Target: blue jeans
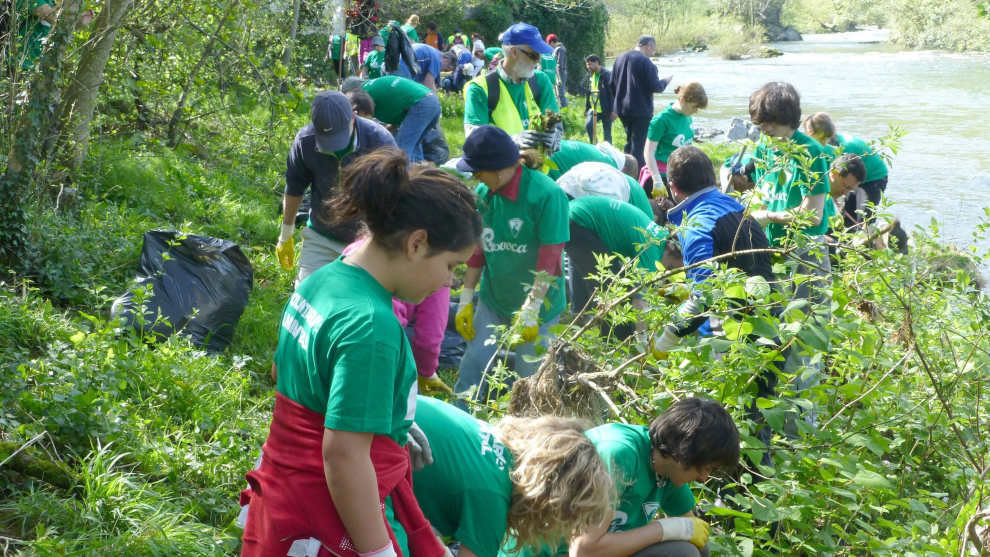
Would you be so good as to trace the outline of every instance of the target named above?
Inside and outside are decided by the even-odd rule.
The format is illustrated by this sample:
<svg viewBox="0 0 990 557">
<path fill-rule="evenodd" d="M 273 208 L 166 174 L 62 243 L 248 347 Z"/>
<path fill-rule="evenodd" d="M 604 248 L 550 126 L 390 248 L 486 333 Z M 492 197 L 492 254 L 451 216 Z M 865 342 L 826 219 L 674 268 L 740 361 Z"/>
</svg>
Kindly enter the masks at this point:
<svg viewBox="0 0 990 557">
<path fill-rule="evenodd" d="M 422 143 L 428 132 L 436 127 L 441 113 L 441 105 L 435 94 L 429 93 L 411 106 L 402 121 L 396 133 L 395 139 L 398 147 L 407 153 L 411 162 L 420 162 L 424 159 Z"/>
<path fill-rule="evenodd" d="M 485 344 L 494 332 L 492 328 L 500 325 L 511 326 L 511 318 L 506 318 L 496 313 L 479 299 L 476 304 L 473 323 L 476 335 L 467 345 L 459 367 L 458 379 L 453 390 L 459 395 L 465 394 L 473 387 L 477 387 L 472 399 L 483 401 L 487 398 L 488 384 L 486 377 L 495 367 L 494 356 L 498 347 L 497 343 Z M 515 347 L 514 371 L 518 377 L 529 377 L 535 372 L 540 362 L 527 362 L 525 357 L 536 357 L 534 342 Z M 536 341 L 546 348 L 550 327 L 559 321 L 559 316 L 541 324 L 539 328 L 540 339 Z M 459 401 L 459 406 L 464 407 L 463 402 Z"/>
</svg>

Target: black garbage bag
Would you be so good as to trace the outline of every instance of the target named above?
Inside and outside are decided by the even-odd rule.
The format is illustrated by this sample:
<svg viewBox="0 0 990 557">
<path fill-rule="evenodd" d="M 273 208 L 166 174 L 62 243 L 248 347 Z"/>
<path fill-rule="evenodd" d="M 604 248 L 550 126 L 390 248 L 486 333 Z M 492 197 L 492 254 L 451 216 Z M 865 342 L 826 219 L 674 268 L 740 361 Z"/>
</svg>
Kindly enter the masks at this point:
<svg viewBox="0 0 990 557">
<path fill-rule="evenodd" d="M 135 281 L 128 291 L 114 302 L 110 313 L 126 325 L 162 340 L 178 332 L 188 336 L 194 345 L 214 353 L 223 351 L 232 341 L 235 327 L 247 303 L 253 284 L 253 268 L 237 244 L 226 240 L 204 236 L 181 234 L 175 231 L 154 230 L 144 233 L 142 253 Z M 150 291 L 143 301 L 143 319 L 137 319 L 138 303 L 135 292 L 150 285 Z"/>
</svg>

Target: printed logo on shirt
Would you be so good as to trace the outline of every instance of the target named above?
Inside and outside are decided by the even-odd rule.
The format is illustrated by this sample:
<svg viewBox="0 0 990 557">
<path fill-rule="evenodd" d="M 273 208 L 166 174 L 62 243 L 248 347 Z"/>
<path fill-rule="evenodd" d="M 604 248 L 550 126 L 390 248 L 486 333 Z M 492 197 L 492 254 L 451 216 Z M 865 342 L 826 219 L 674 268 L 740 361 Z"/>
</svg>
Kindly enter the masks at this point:
<svg viewBox="0 0 990 557">
<path fill-rule="evenodd" d="M 672 145 L 676 147 L 680 147 L 692 144 L 692 139 L 687 139 L 684 134 L 678 134 L 672 141 Z"/>
<path fill-rule="evenodd" d="M 494 242 L 495 233 L 493 229 L 484 227 L 481 238 L 482 244 L 482 248 L 485 253 L 493 253 L 505 251 L 509 251 L 518 254 L 526 254 L 528 249 L 528 245 L 511 242 Z"/>
<path fill-rule="evenodd" d="M 517 218 L 513 218 L 508 221 L 509 227 L 512 232 L 514 237 L 518 237 L 519 234 L 523 225 L 522 219 Z"/>
<path fill-rule="evenodd" d="M 652 520 L 655 515 L 659 509 L 659 503 L 655 502 L 643 502 L 643 508 L 644 514 L 648 520 Z"/>
<path fill-rule="evenodd" d="M 479 431 L 481 456 L 483 456 L 489 452 L 493 454 L 496 464 L 500 470 L 505 470 L 507 462 L 505 454 L 506 450 L 504 445 L 495 437 L 494 431 L 489 424 L 479 421 Z"/>
<path fill-rule="evenodd" d="M 616 510 L 613 519 L 610 524 L 608 530 L 609 532 L 613 532 L 628 522 L 628 514 L 622 511 Z"/>
</svg>

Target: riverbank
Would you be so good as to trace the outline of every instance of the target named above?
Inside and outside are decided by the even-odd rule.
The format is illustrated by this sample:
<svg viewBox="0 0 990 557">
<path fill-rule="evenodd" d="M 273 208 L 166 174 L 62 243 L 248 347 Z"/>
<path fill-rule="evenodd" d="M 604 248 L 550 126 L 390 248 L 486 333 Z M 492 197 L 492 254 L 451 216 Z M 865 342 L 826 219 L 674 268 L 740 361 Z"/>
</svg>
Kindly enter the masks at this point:
<svg viewBox="0 0 990 557">
<path fill-rule="evenodd" d="M 872 140 L 888 135 L 893 125 L 905 131 L 899 150 L 892 160 L 887 196 L 896 206 L 896 212 L 908 229 L 929 228 L 936 221 L 941 237 L 960 247 L 974 245 L 983 250 L 990 250 L 990 237 L 980 229 L 985 207 L 990 207 L 990 159 L 978 154 L 990 152 L 990 136 L 982 119 L 977 117 L 990 105 L 990 55 L 904 50 L 883 41 L 888 34 L 881 29 L 851 33 L 807 35 L 802 42 L 773 44 L 784 53 L 779 58 L 727 61 L 708 53 L 681 53 L 658 58 L 661 75 L 674 74 L 674 84 L 697 80 L 705 86 L 710 105 L 693 117 L 697 127 L 725 129 L 733 118 L 748 119 L 748 95 L 768 81 L 782 80 L 794 84 L 802 96 L 802 113 L 829 112 L 841 132 Z M 654 97 L 657 112 L 674 99 L 670 91 Z"/>
<path fill-rule="evenodd" d="M 75 210 L 31 215 L 48 223 L 53 244 L 47 268 L 65 284 L 33 285 L 16 279 L 0 286 L 0 462 L 25 449 L 0 467 L 0 537 L 13 553 L 96 555 L 232 555 L 238 552 L 237 497 L 267 431 L 274 392 L 269 373 L 278 317 L 292 287 L 292 276 L 281 269 L 274 255 L 283 156 L 293 133 L 309 116 L 303 104 L 276 131 L 268 148 L 245 149 L 222 138 L 208 139 L 199 154 L 134 137 L 100 141 L 86 164 L 86 182 Z M 756 322 L 762 335 L 776 333 L 800 345 L 829 346 L 824 383 L 805 392 L 759 403 L 768 423 L 777 424 L 807 403 L 818 408 L 821 427 L 794 438 L 775 437 L 774 468 L 723 477 L 696 491 L 702 508 L 715 527 L 711 545 L 719 554 L 789 552 L 796 546 L 813 555 L 853 546 L 875 555 L 902 555 L 906 549 L 949 552 L 981 498 L 966 453 L 988 454 L 979 428 L 986 421 L 989 341 L 985 333 L 986 302 L 954 274 L 936 271 L 929 260 L 938 237 L 915 241 L 924 248 L 914 255 L 846 253 L 834 275 L 835 309 L 823 322 L 795 307 L 783 321 Z M 238 241 L 254 267 L 255 286 L 228 352 L 210 357 L 177 337 L 153 346 L 107 318 L 111 301 L 130 286 L 143 230 L 164 227 Z M 732 349 L 718 361 L 710 356 L 716 345 L 691 341 L 666 361 L 632 365 L 623 388 L 635 390 L 638 403 L 622 389 L 613 394 L 629 421 L 641 424 L 649 413 L 688 393 L 705 393 L 726 403 L 743 431 L 743 451 L 762 452 L 749 416 L 751 369 L 760 369 L 766 354 Z M 616 345 L 589 332 L 581 344 L 604 366 L 614 367 Z M 728 499 L 719 499 L 715 485 L 730 480 L 742 487 Z M 448 116 L 442 122 L 455 146 L 460 120 Z M 661 324 L 673 307 L 663 305 L 650 320 Z M 958 447 L 954 430 L 970 441 Z M 753 472 L 770 478 L 753 485 Z M 974 355 L 957 363 L 952 354 Z"/>
</svg>

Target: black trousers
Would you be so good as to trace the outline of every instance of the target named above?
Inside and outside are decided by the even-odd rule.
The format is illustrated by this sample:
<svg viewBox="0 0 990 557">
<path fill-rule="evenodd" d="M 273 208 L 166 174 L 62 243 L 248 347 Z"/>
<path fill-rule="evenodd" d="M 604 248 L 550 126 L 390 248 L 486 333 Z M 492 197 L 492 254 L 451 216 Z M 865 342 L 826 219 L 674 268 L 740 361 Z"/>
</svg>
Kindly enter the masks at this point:
<svg viewBox="0 0 990 557">
<path fill-rule="evenodd" d="M 612 121 L 609 114 L 598 114 L 596 120 L 602 124 L 603 132 L 603 140 L 611 144 L 612 142 Z M 593 120 L 590 112 L 586 117 L 586 130 L 590 141 L 592 140 Z"/>
<path fill-rule="evenodd" d="M 612 253 L 608 246 L 604 242 L 594 231 L 571 222 L 570 227 L 570 241 L 565 245 L 570 264 L 570 275 L 572 291 L 571 307 L 575 314 L 579 313 L 591 299 L 592 294 L 599 285 L 598 281 L 588 277 L 597 271 L 596 254 L 605 255 Z M 601 327 L 603 336 L 610 330 L 620 339 L 628 338 L 635 330 L 635 324 L 625 323 L 613 327 L 603 323 Z M 616 259 L 611 262 L 610 270 L 614 273 L 618 273 L 621 268 L 621 263 Z M 588 310 L 594 312 L 593 304 Z"/>
<path fill-rule="evenodd" d="M 626 136 L 625 153 L 634 155 L 641 169 L 645 164 L 644 152 L 645 143 L 651 117 L 647 115 L 639 116 L 626 116 L 620 115 L 619 117 L 625 130 Z"/>
</svg>

